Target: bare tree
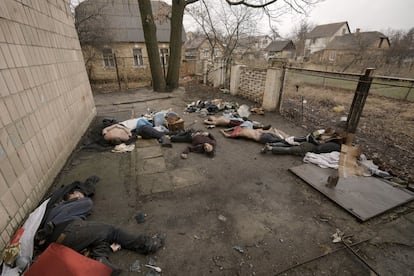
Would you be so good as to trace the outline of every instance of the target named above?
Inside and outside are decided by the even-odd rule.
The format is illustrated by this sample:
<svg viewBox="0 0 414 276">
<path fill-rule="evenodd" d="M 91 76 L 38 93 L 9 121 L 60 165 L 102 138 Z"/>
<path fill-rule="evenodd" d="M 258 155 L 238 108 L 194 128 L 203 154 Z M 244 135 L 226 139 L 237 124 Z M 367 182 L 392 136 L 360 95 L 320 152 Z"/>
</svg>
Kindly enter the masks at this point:
<svg viewBox="0 0 414 276">
<path fill-rule="evenodd" d="M 166 90 L 166 84 L 165 80 L 161 66 L 161 62 L 159 57 L 159 53 L 157 37 L 156 32 L 156 25 L 153 14 L 150 0 L 139 0 L 139 6 L 144 34 L 145 41 L 149 59 L 151 73 L 152 79 L 152 83 L 154 91 L 161 92 Z"/>
<path fill-rule="evenodd" d="M 168 67 L 168 72 L 166 82 L 166 89 L 171 90 L 178 87 L 181 55 L 183 20 L 184 10 L 187 5 L 197 2 L 198 0 L 173 0 L 172 3 L 171 26 L 170 47 L 170 57 Z M 283 0 L 280 6 L 274 6 L 279 0 L 244 0 L 240 1 L 232 0 L 225 0 L 229 5 L 233 6 L 242 5 L 251 8 L 262 8 L 269 15 L 274 15 L 275 11 L 282 7 L 287 7 L 295 12 L 306 13 L 306 8 L 320 1 L 321 0 Z M 156 32 L 156 28 L 147 26 L 143 26 L 145 36 L 155 37 Z M 147 9 L 146 13 L 141 11 L 143 21 L 148 19 L 150 22 L 152 18 Z M 163 72 L 157 69 L 153 70 L 150 70 L 158 75 L 152 77 L 158 79 L 162 78 L 162 74 L 155 72 Z M 146 46 L 154 49 L 147 52 L 155 52 L 156 43 L 151 43 Z M 149 60 L 154 59 L 159 57 L 154 54 L 149 55 Z M 140 8 L 141 9 L 141 3 L 149 2 L 149 0 L 139 0 Z M 227 42 L 234 46 L 234 40 L 232 40 Z M 159 67 L 155 61 L 153 66 Z M 231 33 L 229 28 L 225 27 L 229 33 Z M 236 28 L 235 30 L 236 34 L 240 30 Z M 147 33 L 152 32 L 152 35 Z"/>
<path fill-rule="evenodd" d="M 400 30 L 396 31 L 390 31 L 389 37 L 391 42 L 391 46 L 386 55 L 386 62 L 390 64 L 396 64 L 399 68 L 403 64 L 404 60 L 411 60 L 410 70 L 412 67 L 414 62 L 412 61 L 414 58 L 414 28 L 412 28 L 406 32 Z"/>
<path fill-rule="evenodd" d="M 297 57 L 302 56 L 304 56 L 305 46 L 305 42 L 307 34 L 314 28 L 314 25 L 309 22 L 305 19 L 302 19 L 299 23 L 294 29 L 293 31 L 294 35 L 293 40 L 295 42 L 296 50 L 296 55 Z"/>
<path fill-rule="evenodd" d="M 104 14 L 104 10 L 108 3 L 104 2 L 94 3 L 92 6 L 88 3 L 80 3 L 77 1 L 71 1 L 71 9 L 74 13 L 75 19 L 75 26 L 82 49 L 85 64 L 89 77 L 90 77 L 93 62 L 100 56 L 98 51 L 95 49 L 101 50 L 107 44 L 111 43 L 112 37 L 111 33 L 104 27 L 108 25 Z"/>
<path fill-rule="evenodd" d="M 219 48 L 223 51 L 223 59 L 230 59 L 234 51 L 240 43 L 241 37 L 246 38 L 254 33 L 256 29 L 255 21 L 254 19 L 257 14 L 254 10 L 246 7 L 235 7 L 231 8 L 226 4 L 219 0 L 213 1 L 209 1 L 201 0 L 198 5 L 194 5 L 187 10 L 201 29 L 208 41 L 212 50 Z M 214 51 L 210 51 L 211 57 L 213 60 Z"/>
</svg>

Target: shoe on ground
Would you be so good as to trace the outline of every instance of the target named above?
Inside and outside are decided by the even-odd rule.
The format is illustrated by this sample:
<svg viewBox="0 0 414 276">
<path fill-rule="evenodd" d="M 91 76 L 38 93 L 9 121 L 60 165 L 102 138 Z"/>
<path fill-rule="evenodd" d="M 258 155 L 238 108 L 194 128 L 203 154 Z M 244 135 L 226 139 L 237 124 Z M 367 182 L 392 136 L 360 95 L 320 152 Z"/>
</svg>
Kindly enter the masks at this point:
<svg viewBox="0 0 414 276">
<path fill-rule="evenodd" d="M 165 242 L 166 236 L 165 234 L 157 234 L 147 240 L 146 244 L 147 254 L 154 253 L 164 246 Z"/>
</svg>

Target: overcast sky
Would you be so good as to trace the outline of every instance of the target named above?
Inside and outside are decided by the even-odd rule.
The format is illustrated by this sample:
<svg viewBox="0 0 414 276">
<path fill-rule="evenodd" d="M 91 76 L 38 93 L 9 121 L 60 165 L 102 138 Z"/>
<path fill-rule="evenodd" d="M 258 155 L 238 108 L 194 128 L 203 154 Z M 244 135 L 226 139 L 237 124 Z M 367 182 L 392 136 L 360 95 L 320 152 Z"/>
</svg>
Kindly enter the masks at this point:
<svg viewBox="0 0 414 276">
<path fill-rule="evenodd" d="M 380 31 L 385 32 L 390 29 L 406 31 L 414 26 L 414 0 L 326 0 L 318 4 L 312 9 L 307 18 L 309 22 L 318 25 L 344 21 L 348 21 L 352 33 L 357 27 L 364 31 Z M 280 19 L 278 27 L 279 33 L 283 36 L 287 36 L 291 32 L 293 27 L 299 22 L 301 17 L 296 15 L 288 15 Z M 190 30 L 194 29 L 194 23 L 188 20 L 184 20 L 185 30 Z M 270 29 L 266 27 L 268 25 L 266 21 L 261 24 L 263 33 L 267 33 Z"/>
</svg>

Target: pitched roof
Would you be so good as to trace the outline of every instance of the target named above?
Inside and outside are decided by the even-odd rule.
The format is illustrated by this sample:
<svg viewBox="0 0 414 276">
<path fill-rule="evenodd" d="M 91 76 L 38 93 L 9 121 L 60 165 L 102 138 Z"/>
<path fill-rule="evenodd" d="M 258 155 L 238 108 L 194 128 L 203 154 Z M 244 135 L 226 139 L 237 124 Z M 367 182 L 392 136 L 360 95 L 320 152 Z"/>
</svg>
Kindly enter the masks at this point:
<svg viewBox="0 0 414 276">
<path fill-rule="evenodd" d="M 208 38 L 200 36 L 202 37 L 197 37 L 191 40 L 187 40 L 184 45 L 186 50 L 195 49 L 199 48 L 201 45 L 201 44 Z"/>
<path fill-rule="evenodd" d="M 337 36 L 327 45 L 325 49 L 336 50 L 350 50 L 364 48 L 368 48 L 372 47 L 374 42 L 375 42 L 379 39 L 389 39 L 385 35 L 379 32 L 374 31 L 372 32 L 362 32 L 350 34 L 346 34 L 342 36 Z"/>
<path fill-rule="evenodd" d="M 84 16 L 87 14 L 97 14 L 100 18 L 100 23 L 105 24 L 105 28 L 108 32 L 108 34 L 113 42 L 145 42 L 138 2 L 137 0 L 87 0 L 77 5 L 75 12 L 75 19 L 78 12 Z M 158 42 L 169 42 L 170 38 L 170 22 L 167 16 L 171 11 L 171 6 L 164 2 L 160 1 L 153 1 L 151 2 L 157 29 L 157 36 Z M 182 41 L 185 41 L 185 32 L 183 29 Z"/>
<path fill-rule="evenodd" d="M 310 38 L 329 37 L 333 35 L 345 24 L 346 24 L 349 32 L 349 27 L 347 22 L 345 21 L 343 22 L 334 23 L 322 25 L 319 25 L 317 26 L 305 37 Z"/>
<path fill-rule="evenodd" d="M 287 40 L 285 41 L 272 41 L 265 49 L 265 51 L 274 51 L 279 52 L 277 51 L 282 51 L 287 48 L 294 48 L 294 45 L 292 41 L 291 40 Z"/>
</svg>

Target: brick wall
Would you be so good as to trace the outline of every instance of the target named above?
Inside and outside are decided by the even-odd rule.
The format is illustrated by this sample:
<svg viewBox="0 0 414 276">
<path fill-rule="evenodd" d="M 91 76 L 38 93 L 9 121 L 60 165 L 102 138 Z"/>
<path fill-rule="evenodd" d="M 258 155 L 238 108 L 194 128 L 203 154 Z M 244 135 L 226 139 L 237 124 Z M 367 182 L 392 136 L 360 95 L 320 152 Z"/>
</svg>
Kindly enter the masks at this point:
<svg viewBox="0 0 414 276">
<path fill-rule="evenodd" d="M 258 103 L 262 105 L 265 88 L 266 78 L 266 69 L 256 69 L 244 67 L 241 69 L 240 82 L 237 94 L 242 97 Z"/>
<path fill-rule="evenodd" d="M 69 156 L 96 113 L 94 103 L 69 5 L 69 0 L 0 0 L 0 234 L 0 250 L 8 243 L 10 238 L 26 217 L 38 204 Z"/>
<path fill-rule="evenodd" d="M 109 46 L 115 54 L 118 67 L 118 73 L 121 81 L 144 81 L 149 82 L 151 79 L 148 56 L 145 43 L 113 43 Z M 90 79 L 92 82 L 97 81 L 97 82 L 104 81 L 110 82 L 117 81 L 116 67 L 105 67 L 102 54 L 102 50 L 94 47 L 84 47 L 84 54 L 87 68 L 91 68 L 90 75 Z M 138 48 L 142 50 L 143 65 L 139 66 L 134 66 L 133 49 Z M 92 57 L 90 60 L 87 59 L 88 55 Z"/>
</svg>

